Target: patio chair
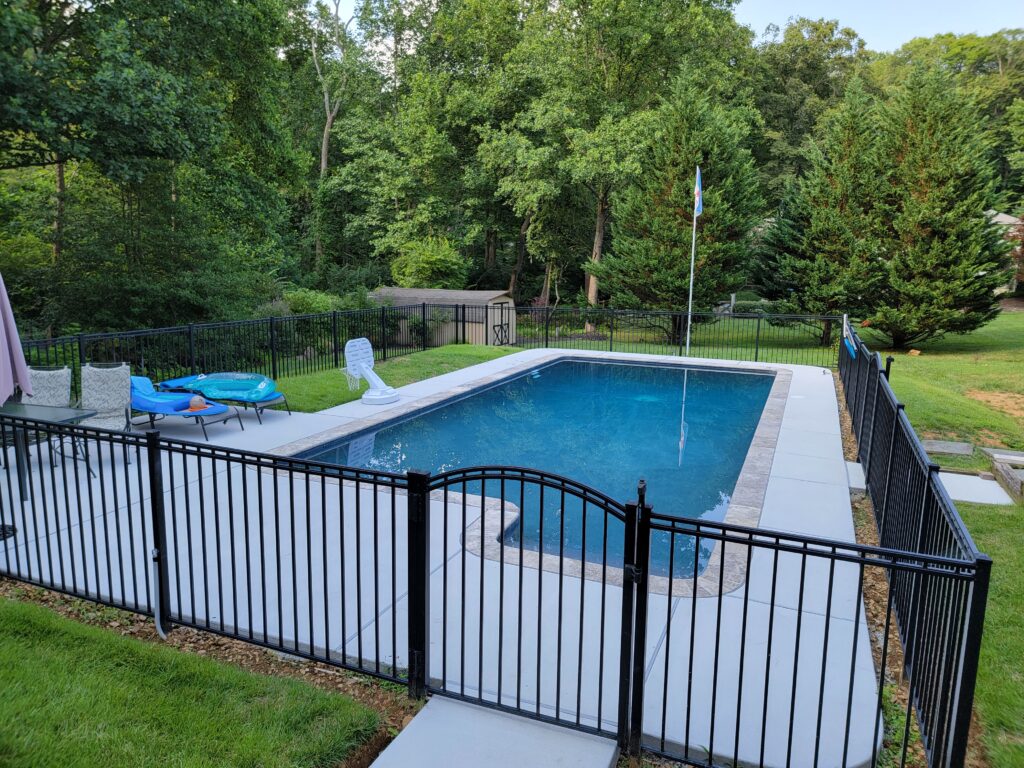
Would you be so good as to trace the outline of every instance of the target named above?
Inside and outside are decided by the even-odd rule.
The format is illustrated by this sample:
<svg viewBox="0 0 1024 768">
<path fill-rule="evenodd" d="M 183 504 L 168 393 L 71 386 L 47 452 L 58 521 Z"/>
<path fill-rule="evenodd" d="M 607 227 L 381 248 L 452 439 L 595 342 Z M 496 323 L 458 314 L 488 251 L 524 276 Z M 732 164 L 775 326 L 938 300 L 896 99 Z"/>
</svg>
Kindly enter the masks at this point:
<svg viewBox="0 0 1024 768">
<path fill-rule="evenodd" d="M 139 376 L 131 376 L 131 406 L 133 410 L 142 412 L 148 415 L 151 427 L 155 427 L 155 422 L 168 416 L 194 419 L 202 429 L 204 438 L 208 440 L 206 425 L 225 422 L 236 417 L 243 431 L 244 427 L 238 409 L 207 400 L 201 396 L 184 393 L 158 392 L 150 378 Z M 195 403 L 197 399 L 203 404 L 198 408 Z"/>
<path fill-rule="evenodd" d="M 130 430 L 131 376 L 130 367 L 126 362 L 115 364 L 86 364 L 82 366 L 81 372 L 82 394 L 79 406 L 84 409 L 96 411 L 96 415 L 79 423 L 85 426 L 124 431 Z"/>
<path fill-rule="evenodd" d="M 66 366 L 30 366 L 28 370 L 31 386 L 33 391 L 33 395 L 23 395 L 22 402 L 27 404 L 67 408 L 71 405 L 72 370 Z M 53 443 L 48 440 L 51 453 L 55 451 Z"/>
</svg>

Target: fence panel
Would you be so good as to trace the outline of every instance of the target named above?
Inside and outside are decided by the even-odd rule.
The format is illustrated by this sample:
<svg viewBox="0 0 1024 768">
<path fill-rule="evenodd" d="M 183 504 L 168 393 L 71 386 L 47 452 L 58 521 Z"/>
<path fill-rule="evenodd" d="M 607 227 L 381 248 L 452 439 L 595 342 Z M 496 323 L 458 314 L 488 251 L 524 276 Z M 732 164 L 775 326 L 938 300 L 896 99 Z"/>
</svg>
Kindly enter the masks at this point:
<svg viewBox="0 0 1024 768">
<path fill-rule="evenodd" d="M 956 765 L 952 733 L 967 704 L 960 693 L 968 681 L 964 639 L 972 624 L 968 609 L 977 589 L 978 571 L 975 561 L 899 555 L 890 550 L 656 515 L 646 509 L 640 516 L 637 557 L 644 565 L 637 605 L 637 639 L 645 635 L 643 676 L 634 678 L 633 745 L 696 765 L 853 765 L 900 764 L 915 753 L 933 766 Z M 912 619 L 896 635 L 897 603 L 905 601 Z M 908 677 L 909 695 L 901 698 L 896 681 L 902 669 Z M 925 754 L 913 738 L 919 727 Z"/>
<path fill-rule="evenodd" d="M 405 596 L 409 587 L 404 566 L 407 535 L 405 477 L 161 439 L 169 572 L 169 621 L 233 637 L 301 657 L 311 658 L 399 682 L 407 679 Z"/>
<path fill-rule="evenodd" d="M 147 554 L 153 543 L 147 502 L 149 487 L 143 436 L 14 418 L 0 415 L 3 444 L 3 465 L 0 474 L 0 574 L 79 597 L 141 613 L 152 614 L 151 585 Z"/>
</svg>

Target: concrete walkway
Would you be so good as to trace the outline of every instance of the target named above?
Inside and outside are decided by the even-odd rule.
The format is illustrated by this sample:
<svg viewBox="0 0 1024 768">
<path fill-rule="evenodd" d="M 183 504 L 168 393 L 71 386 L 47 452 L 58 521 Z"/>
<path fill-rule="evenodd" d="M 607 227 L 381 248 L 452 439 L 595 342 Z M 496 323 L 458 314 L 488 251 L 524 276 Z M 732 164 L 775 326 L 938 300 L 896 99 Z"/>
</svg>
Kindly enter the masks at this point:
<svg viewBox="0 0 1024 768">
<path fill-rule="evenodd" d="M 615 741 L 453 700 L 434 696 L 373 763 L 374 768 L 528 768 L 544 766 L 554 768 L 613 768 L 618 752 Z"/>
</svg>

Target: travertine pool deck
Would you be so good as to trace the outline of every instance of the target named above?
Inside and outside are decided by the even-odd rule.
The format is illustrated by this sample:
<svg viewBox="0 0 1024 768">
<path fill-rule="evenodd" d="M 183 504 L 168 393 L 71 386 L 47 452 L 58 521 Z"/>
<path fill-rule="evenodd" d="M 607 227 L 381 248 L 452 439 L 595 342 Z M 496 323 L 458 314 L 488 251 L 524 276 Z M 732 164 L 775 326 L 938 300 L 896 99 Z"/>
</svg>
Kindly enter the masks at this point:
<svg viewBox="0 0 1024 768">
<path fill-rule="evenodd" d="M 855 564 L 753 550 L 745 575 L 722 598 L 652 593 L 647 632 L 644 737 L 655 747 L 678 751 L 689 742 L 691 756 L 711 750 L 717 761 L 767 765 L 808 764 L 829 765 L 867 765 L 876 744 L 877 686 Z M 177 456 L 165 461 L 165 507 L 173 512 L 172 534 L 203 553 L 171 563 L 180 578 L 171 594 L 172 611 L 212 625 L 334 654 L 371 668 L 406 667 L 407 598 L 405 496 L 374 497 L 372 489 L 318 481 L 281 490 L 288 478 L 236 465 L 202 477 L 187 476 Z M 622 589 L 572 575 L 524 568 L 462 548 L 480 519 L 480 504 L 470 505 L 464 532 L 435 497 L 431 505 L 430 600 L 430 674 L 435 687 L 537 711 L 615 730 Z M 267 412 L 263 426 L 245 415 L 245 432 L 230 424 L 210 427 L 211 444 L 287 454 L 436 402 L 558 357 L 613 359 L 774 371 L 789 384 L 770 445 L 763 444 L 752 471 L 762 474 L 757 526 L 853 543 L 854 532 L 833 377 L 829 369 L 621 354 L 528 350 L 401 388 L 399 401 L 386 407 L 349 403 L 315 414 Z M 131 529 L 141 536 L 147 468 L 142 460 L 136 495 L 100 498 L 101 477 L 88 481 L 98 500 L 83 522 L 65 513 L 57 487 L 33 511 L 46 524 L 19 525 L 19 536 L 0 543 L 0 570 L 23 571 L 30 562 L 45 578 L 59 578 L 56 565 L 36 556 L 37 538 L 77 559 L 78 573 L 94 573 L 94 589 L 132 601 L 149 589 L 149 544 L 130 546 Z M 93 537 L 113 529 L 126 554 L 110 576 L 94 561 Z M 265 501 L 279 492 L 290 501 L 280 516 L 250 512 L 258 489 Z M 231 520 L 219 519 L 198 502 L 216 495 L 223 509 L 231 498 Z M 161 431 L 167 436 L 198 441 L 200 434 L 185 424 L 169 424 Z M 42 476 L 34 466 L 33 481 L 48 485 L 52 480 L 44 458 Z M 561 611 L 570 619 L 560 627 L 549 618 Z M 116 568 L 130 575 L 122 594 Z M 238 501 L 243 483 L 249 490 L 247 503 Z M 120 471 L 120 456 L 111 456 L 111 470 Z M 327 515 L 344 506 L 348 516 Z M 559 660 L 554 648 L 570 649 Z"/>
</svg>

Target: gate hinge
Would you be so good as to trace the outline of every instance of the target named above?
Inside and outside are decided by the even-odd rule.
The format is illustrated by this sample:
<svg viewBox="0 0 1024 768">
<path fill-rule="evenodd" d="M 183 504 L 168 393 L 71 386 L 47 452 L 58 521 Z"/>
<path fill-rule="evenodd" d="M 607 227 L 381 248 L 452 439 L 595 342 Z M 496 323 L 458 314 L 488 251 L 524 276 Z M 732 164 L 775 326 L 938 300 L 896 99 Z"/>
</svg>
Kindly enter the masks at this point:
<svg viewBox="0 0 1024 768">
<path fill-rule="evenodd" d="M 642 569 L 635 565 L 626 565 L 624 568 L 624 578 L 628 581 L 635 583 L 640 583 L 642 579 L 643 575 Z"/>
</svg>

